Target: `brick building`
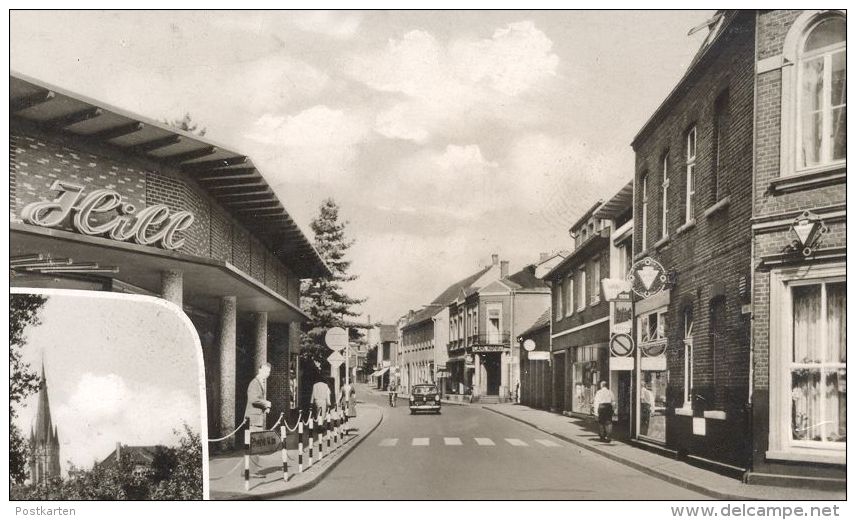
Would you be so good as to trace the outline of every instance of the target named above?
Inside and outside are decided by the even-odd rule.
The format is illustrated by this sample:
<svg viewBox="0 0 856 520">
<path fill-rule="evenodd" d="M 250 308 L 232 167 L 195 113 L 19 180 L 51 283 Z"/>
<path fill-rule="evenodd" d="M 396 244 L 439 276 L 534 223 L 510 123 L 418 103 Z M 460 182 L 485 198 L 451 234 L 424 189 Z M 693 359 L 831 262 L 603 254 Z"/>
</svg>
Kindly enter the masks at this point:
<svg viewBox="0 0 856 520">
<path fill-rule="evenodd" d="M 641 359 L 639 376 L 647 389 L 634 392 L 638 411 L 648 404 L 652 415 L 644 418 L 637 414 L 634 431 L 636 438 L 738 473 L 748 468 L 751 431 L 749 404 L 750 359 L 750 280 L 755 29 L 755 13 L 751 11 L 720 11 L 709 23 L 709 33 L 686 73 L 636 136 L 632 144 L 636 156 L 634 218 L 634 260 L 653 259 L 662 265 L 667 273 L 665 289 L 635 303 L 635 331 Z"/>
<path fill-rule="evenodd" d="M 609 344 L 615 321 L 616 304 L 608 301 L 602 295 L 601 280 L 605 278 L 623 278 L 629 266 L 633 225 L 632 216 L 633 186 L 630 182 L 606 202 L 598 201 L 569 228 L 575 247 L 566 258 L 543 277 L 552 286 L 552 316 L 550 335 L 550 348 L 552 355 L 553 396 L 550 400 L 553 411 L 584 418 L 594 418 L 596 411 L 591 406 L 600 381 L 608 381 L 619 402 L 617 417 L 621 424 L 630 424 L 631 369 L 626 366 L 611 366 Z"/>
<path fill-rule="evenodd" d="M 520 404 L 534 408 L 549 411 L 552 407 L 552 374 L 549 357 L 550 349 L 550 326 L 552 308 L 548 307 L 530 327 L 520 333 L 517 339 L 520 350 Z M 548 359 L 535 359 L 531 352 L 538 352 L 547 355 Z M 524 347 L 527 341 L 531 341 L 534 345 L 531 351 L 527 351 Z"/>
<path fill-rule="evenodd" d="M 776 10 L 757 12 L 755 182 L 752 190 L 754 209 L 752 221 L 753 369 L 753 441 L 751 482 L 789 482 L 799 485 L 844 485 L 846 476 L 846 237 L 846 14 L 834 11 Z"/>
<path fill-rule="evenodd" d="M 247 385 L 262 362 L 269 361 L 274 366 L 267 386 L 274 418 L 291 407 L 290 355 L 296 355 L 300 322 L 306 317 L 299 307 L 299 279 L 330 275 L 329 271 L 249 158 L 193 135 L 15 73 L 10 76 L 10 285 L 17 287 L 44 287 L 117 292 L 159 296 L 181 307 L 196 327 L 202 346 L 205 369 L 209 431 L 213 438 L 232 431 L 243 419 Z"/>
</svg>

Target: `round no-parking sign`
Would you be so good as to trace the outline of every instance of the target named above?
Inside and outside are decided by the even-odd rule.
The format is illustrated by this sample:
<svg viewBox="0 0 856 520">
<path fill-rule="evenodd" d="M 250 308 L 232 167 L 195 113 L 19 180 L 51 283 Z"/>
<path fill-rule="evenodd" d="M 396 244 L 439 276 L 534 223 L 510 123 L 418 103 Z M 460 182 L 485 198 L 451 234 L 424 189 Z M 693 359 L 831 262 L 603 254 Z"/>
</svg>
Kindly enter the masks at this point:
<svg viewBox="0 0 856 520">
<path fill-rule="evenodd" d="M 630 356 L 634 348 L 634 340 L 630 334 L 620 333 L 613 336 L 610 341 L 610 349 L 613 355 L 619 357 L 625 357 Z"/>
</svg>

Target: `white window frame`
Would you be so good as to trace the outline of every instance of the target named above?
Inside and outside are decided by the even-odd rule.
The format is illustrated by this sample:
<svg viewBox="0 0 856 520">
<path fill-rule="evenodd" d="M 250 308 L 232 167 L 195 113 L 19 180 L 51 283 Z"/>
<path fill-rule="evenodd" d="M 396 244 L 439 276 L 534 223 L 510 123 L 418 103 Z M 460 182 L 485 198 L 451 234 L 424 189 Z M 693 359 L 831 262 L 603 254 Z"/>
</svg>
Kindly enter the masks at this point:
<svg viewBox="0 0 856 520">
<path fill-rule="evenodd" d="M 592 261 L 592 272 L 591 276 L 592 286 L 591 304 L 593 305 L 600 302 L 600 257 L 595 257 Z"/>
<path fill-rule="evenodd" d="M 780 168 L 782 177 L 815 173 L 843 169 L 846 165 L 846 157 L 842 160 L 805 168 L 797 168 L 801 130 L 798 105 L 800 97 L 801 61 L 804 57 L 802 50 L 807 36 L 818 23 L 827 17 L 840 16 L 846 20 L 846 12 L 839 10 L 804 10 L 794 21 L 784 41 L 782 55 L 782 82 Z"/>
<path fill-rule="evenodd" d="M 661 216 L 662 220 L 661 225 L 661 238 L 667 238 L 669 235 L 668 220 L 669 209 L 668 200 L 669 179 L 668 174 L 668 153 L 663 155 L 662 166 L 662 207 Z"/>
<path fill-rule="evenodd" d="M 694 221 L 695 182 L 695 175 L 697 151 L 697 127 L 693 126 L 687 131 L 686 138 L 686 147 L 685 151 L 686 161 L 686 194 L 685 217 L 685 224 Z"/>
<path fill-rule="evenodd" d="M 573 274 L 568 274 L 565 280 L 566 288 L 566 300 L 565 302 L 566 316 L 571 316 L 574 312 L 574 281 Z"/>
<path fill-rule="evenodd" d="M 771 270 L 770 275 L 770 369 L 769 448 L 766 454 L 768 459 L 832 463 L 846 463 L 846 443 L 836 443 L 820 441 L 792 441 L 791 436 L 791 362 L 793 334 L 792 299 L 791 288 L 795 286 L 846 281 L 846 268 L 844 263 L 794 267 Z"/>
<path fill-rule="evenodd" d="M 668 309 L 666 306 L 658 309 L 642 314 L 637 317 L 638 333 L 638 344 L 643 345 L 653 343 L 667 339 L 667 332 L 666 328 L 667 322 L 666 317 Z M 658 319 L 657 322 L 657 328 L 655 331 L 655 337 L 651 337 L 645 338 L 643 335 L 647 333 L 649 320 L 651 315 L 656 315 Z"/>
<path fill-rule="evenodd" d="M 584 310 L 586 307 L 586 271 L 585 267 L 580 267 L 577 274 L 578 286 L 578 303 L 577 310 L 580 311 Z"/>
<path fill-rule="evenodd" d="M 692 404 L 692 394 L 694 370 L 693 333 L 694 319 L 693 308 L 689 307 L 684 310 L 683 316 L 684 318 L 684 336 L 683 340 L 684 348 L 684 408 L 691 408 Z M 687 318 L 688 310 L 693 319 L 688 323 Z"/>
<path fill-rule="evenodd" d="M 647 173 L 642 176 L 640 182 L 641 186 L 640 190 L 641 194 L 642 209 L 641 210 L 641 228 L 640 232 L 641 236 L 641 247 L 642 251 L 647 250 L 648 200 L 648 177 Z"/>
</svg>

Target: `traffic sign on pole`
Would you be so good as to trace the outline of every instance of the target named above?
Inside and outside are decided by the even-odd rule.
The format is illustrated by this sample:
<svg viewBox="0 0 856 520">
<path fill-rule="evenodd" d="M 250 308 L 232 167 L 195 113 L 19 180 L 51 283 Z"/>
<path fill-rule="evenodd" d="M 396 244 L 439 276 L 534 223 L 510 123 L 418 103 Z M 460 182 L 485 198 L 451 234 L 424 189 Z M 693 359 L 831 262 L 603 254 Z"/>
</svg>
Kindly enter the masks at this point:
<svg viewBox="0 0 856 520">
<path fill-rule="evenodd" d="M 346 348 L 348 344 L 348 334 L 346 330 L 340 327 L 334 327 L 329 329 L 325 335 L 325 342 L 329 348 L 337 352 Z"/>
</svg>

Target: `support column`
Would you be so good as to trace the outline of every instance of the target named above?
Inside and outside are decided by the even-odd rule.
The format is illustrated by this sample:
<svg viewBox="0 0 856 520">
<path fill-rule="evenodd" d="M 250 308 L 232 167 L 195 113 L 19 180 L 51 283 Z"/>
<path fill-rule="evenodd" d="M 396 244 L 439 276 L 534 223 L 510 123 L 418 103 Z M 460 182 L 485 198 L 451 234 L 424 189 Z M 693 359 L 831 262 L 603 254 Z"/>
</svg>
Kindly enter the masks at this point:
<svg viewBox="0 0 856 520">
<path fill-rule="evenodd" d="M 254 352 L 254 371 L 257 371 L 262 364 L 268 361 L 268 316 L 267 312 L 259 312 L 253 314 L 254 324 L 254 340 L 253 344 Z"/>
<path fill-rule="evenodd" d="M 474 371 L 473 394 L 475 396 L 479 396 L 482 394 L 481 387 L 481 383 L 482 379 L 481 374 L 482 367 L 481 366 L 481 359 L 480 354 L 476 353 L 474 356 Z"/>
<path fill-rule="evenodd" d="M 510 394 L 509 371 L 509 363 L 508 359 L 509 357 L 506 352 L 502 352 L 500 358 L 501 377 L 500 386 L 500 396 L 504 398 L 508 397 Z"/>
<path fill-rule="evenodd" d="M 183 275 L 182 271 L 174 270 L 161 271 L 161 294 L 163 299 L 175 304 L 181 308 L 183 304 Z"/>
<path fill-rule="evenodd" d="M 236 382 L 236 297 L 232 296 L 221 297 L 220 308 L 219 333 L 220 408 L 219 413 L 219 437 L 228 433 L 237 426 L 235 416 Z M 234 436 L 224 442 L 224 448 L 234 447 Z"/>
<path fill-rule="evenodd" d="M 300 396 L 301 381 L 302 375 L 299 370 L 299 362 L 292 363 L 293 360 L 299 359 L 300 343 L 300 322 L 290 322 L 288 326 L 288 346 L 287 350 L 289 381 L 289 397 L 295 408 L 300 408 L 302 404 Z M 295 377 L 292 384 L 291 374 L 293 373 Z"/>
</svg>

